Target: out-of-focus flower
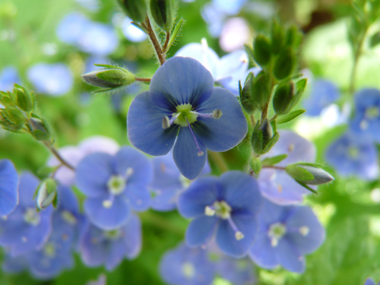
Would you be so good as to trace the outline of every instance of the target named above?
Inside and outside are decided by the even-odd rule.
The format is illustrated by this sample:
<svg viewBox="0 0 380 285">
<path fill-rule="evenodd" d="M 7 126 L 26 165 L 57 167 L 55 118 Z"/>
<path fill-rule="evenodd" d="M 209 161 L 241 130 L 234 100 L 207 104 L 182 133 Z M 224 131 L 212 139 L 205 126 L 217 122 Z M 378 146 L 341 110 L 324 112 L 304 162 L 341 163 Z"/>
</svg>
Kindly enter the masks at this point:
<svg viewBox="0 0 380 285">
<path fill-rule="evenodd" d="M 219 260 L 217 261 L 216 266 L 217 274 L 221 276 L 224 279 L 229 281 L 235 285 L 239 285 L 256 284 L 256 278 L 253 269 L 253 264 L 251 260 L 247 258 L 237 259 L 225 256 L 221 256 Z"/>
<path fill-rule="evenodd" d="M 182 243 L 176 248 L 165 253 L 160 263 L 160 273 L 165 282 L 171 285 L 175 285 L 179 284 L 184 285 L 209 285 L 213 282 L 215 271 L 215 265 L 209 260 L 207 251 L 201 248 L 191 248 Z"/>
<path fill-rule="evenodd" d="M 11 161 L 7 159 L 3 159 L 5 160 L 0 160 L 0 217 L 9 215 L 15 208 L 19 201 L 18 186 L 19 180 L 17 171 L 15 167 Z"/>
<path fill-rule="evenodd" d="M 240 105 L 234 95 L 226 89 L 215 87 L 210 73 L 197 61 L 191 58 L 175 57 L 166 61 L 156 72 L 152 78 L 149 90 L 140 94 L 134 98 L 129 109 L 127 121 L 128 136 L 131 143 L 137 148 L 151 155 L 157 156 L 167 154 L 173 147 L 173 158 L 182 175 L 189 179 L 194 179 L 201 173 L 206 161 L 205 150 L 218 151 L 226 151 L 237 145 L 245 137 L 247 130 L 247 123 Z"/>
<path fill-rule="evenodd" d="M 95 267 L 104 265 L 109 272 L 121 263 L 124 258 L 131 259 L 135 258 L 139 253 L 141 249 L 141 224 L 139 219 L 135 214 L 131 214 L 127 223 L 120 227 L 111 231 L 105 231 L 91 224 L 88 224 L 81 238 L 80 245 L 80 251 L 83 262 L 90 267 Z"/>
<path fill-rule="evenodd" d="M 292 272 L 302 273 L 305 268 L 305 262 L 304 255 L 308 254 L 316 250 L 323 242 L 325 238 L 325 231 L 315 215 L 309 207 L 303 206 L 281 206 L 274 204 L 268 200 L 264 199 L 262 209 L 258 217 L 259 224 L 259 231 L 251 249 L 248 255 L 261 267 L 271 269 L 279 265 Z"/>
<path fill-rule="evenodd" d="M 242 18 L 237 17 L 235 18 L 228 19 L 223 27 L 220 37 L 219 42 L 221 48 L 226 52 L 230 52 L 244 48 L 244 44 L 247 43 L 250 35 L 250 31 L 247 22 Z"/>
<path fill-rule="evenodd" d="M 76 169 L 76 180 L 78 188 L 87 196 L 84 206 L 85 211 L 92 223 L 101 228 L 107 230 L 113 230 L 123 225 L 127 221 L 131 214 L 131 208 L 137 211 L 143 211 L 149 208 L 150 204 L 150 194 L 147 186 L 151 181 L 153 174 L 153 168 L 150 160 L 140 152 L 130 147 L 122 147 L 114 156 L 104 153 L 93 153 L 85 157 L 79 164 Z"/>
<path fill-rule="evenodd" d="M 203 177 L 199 178 L 191 184 L 187 190 L 180 194 L 178 201 L 178 209 L 181 215 L 187 218 L 193 218 L 186 231 L 186 243 L 191 247 L 207 245 L 215 233 L 216 244 L 221 251 L 227 255 L 238 258 L 243 256 L 247 253 L 255 238 L 257 227 L 257 215 L 260 209 L 262 198 L 257 183 L 254 178 L 242 172 L 236 171 L 225 172 L 220 178 L 212 177 Z"/>
<path fill-rule="evenodd" d="M 379 172 L 378 157 L 376 146 L 372 141 L 350 132 L 346 132 L 332 143 L 327 150 L 325 156 L 327 163 L 333 166 L 340 175 L 345 176 L 353 175 L 365 180 L 371 180 L 376 178 Z"/>
<path fill-rule="evenodd" d="M 142 31 L 138 28 L 132 24 L 132 20 L 127 17 L 122 20 L 121 27 L 123 33 L 126 38 L 132 42 L 139 42 L 144 41 L 147 37 L 147 35 Z"/>
<path fill-rule="evenodd" d="M 371 278 L 367 278 L 364 284 L 365 285 L 376 285 L 376 284 L 374 280 Z M 379 283 L 377 285 L 380 285 L 380 280 Z"/>
<path fill-rule="evenodd" d="M 258 181 L 262 195 L 273 202 L 282 205 L 288 205 L 302 202 L 304 195 L 311 192 L 300 185 L 283 170 L 263 168 L 260 172 L 258 179 Z M 314 145 L 310 142 L 293 132 L 286 130 L 279 130 L 280 137 L 279 140 L 269 152 L 261 157 L 264 158 L 285 154 L 289 156 L 275 166 L 283 167 L 298 162 L 315 162 L 316 150 Z"/>
<path fill-rule="evenodd" d="M 14 83 L 20 84 L 20 79 L 17 70 L 12 66 L 7 66 L 1 71 L 0 76 L 0 91 L 5 91 L 5 92 L 14 90 L 13 89 Z"/>
<path fill-rule="evenodd" d="M 85 284 L 88 285 L 106 285 L 106 275 L 104 274 L 100 274 L 102 275 L 99 275 L 98 279 L 93 281 L 89 281 L 89 282 Z"/>
<path fill-rule="evenodd" d="M 33 66 L 29 69 L 27 74 L 28 78 L 32 83 L 35 87 L 37 92 L 49 95 L 56 96 L 60 96 L 70 91 L 73 85 L 73 79 L 72 74 L 68 66 L 62 63 L 48 64 L 40 63 Z"/>
<path fill-rule="evenodd" d="M 56 29 L 56 33 L 58 38 L 63 42 L 69 44 L 73 44 L 73 45 L 77 44 L 82 35 L 86 32 L 87 27 L 90 23 L 90 20 L 80 12 L 73 12 L 68 14 L 61 20 Z"/>
<path fill-rule="evenodd" d="M 99 0 L 76 0 L 76 2 L 80 4 L 82 6 L 90 11 L 96 12 L 95 11 L 99 10 L 99 6 L 100 6 Z"/>
</svg>

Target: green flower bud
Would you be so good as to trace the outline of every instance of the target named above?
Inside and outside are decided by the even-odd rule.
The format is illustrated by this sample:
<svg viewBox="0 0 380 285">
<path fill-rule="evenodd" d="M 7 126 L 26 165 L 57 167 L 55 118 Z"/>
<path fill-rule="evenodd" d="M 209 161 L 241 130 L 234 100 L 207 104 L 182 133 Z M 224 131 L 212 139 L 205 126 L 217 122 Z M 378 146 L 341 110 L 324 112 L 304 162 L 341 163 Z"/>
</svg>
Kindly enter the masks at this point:
<svg viewBox="0 0 380 285">
<path fill-rule="evenodd" d="M 278 57 L 275 62 L 274 67 L 274 73 L 275 77 L 279 80 L 285 79 L 291 75 L 295 65 L 296 61 L 296 59 L 292 49 L 288 48 L 284 50 L 283 50 Z"/>
<path fill-rule="evenodd" d="M 253 55 L 255 60 L 260 66 L 264 66 L 269 63 L 269 62 L 271 58 L 271 46 L 270 41 L 266 36 L 262 35 L 258 35 L 254 41 L 253 46 Z"/>
<path fill-rule="evenodd" d="M 298 48 L 300 44 L 302 39 L 302 35 L 297 26 L 293 25 L 291 25 L 287 30 L 285 36 L 285 42 L 288 47 L 292 47 L 295 49 L 297 49 Z"/>
<path fill-rule="evenodd" d="M 255 153 L 261 155 L 269 142 L 272 139 L 273 135 L 273 131 L 268 119 L 264 119 L 261 123 L 259 121 L 256 125 L 254 130 L 253 131 L 251 139 L 251 144 L 253 149 Z"/>
<path fill-rule="evenodd" d="M 41 210 L 46 208 L 53 203 L 57 196 L 57 185 L 54 179 L 50 178 L 48 178 L 42 182 L 37 190 L 36 197 L 36 203 L 37 207 Z"/>
<path fill-rule="evenodd" d="M 271 31 L 271 49 L 273 54 L 275 55 L 279 54 L 283 46 L 284 42 L 284 37 L 285 37 L 283 28 L 277 20 L 275 20 L 272 22 Z"/>
<path fill-rule="evenodd" d="M 314 185 L 319 185 L 329 183 L 335 179 L 327 172 L 321 168 L 316 165 L 312 164 L 304 163 L 297 163 L 295 164 L 288 165 L 285 169 L 288 174 L 298 182 L 305 184 Z"/>
<path fill-rule="evenodd" d="M 135 82 L 136 77 L 132 73 L 125 69 L 116 67 L 117 68 L 108 68 L 110 69 L 105 68 L 101 69 L 82 75 L 82 78 L 88 83 L 94 86 L 105 88 L 110 90 L 121 87 L 129 85 Z"/>
<path fill-rule="evenodd" d="M 262 71 L 253 79 L 253 83 L 251 89 L 251 94 L 254 104 L 260 108 L 260 109 L 264 109 L 269 100 L 271 93 L 270 83 L 269 76 L 263 71 Z"/>
<path fill-rule="evenodd" d="M 16 102 L 15 102 L 19 108 L 26 112 L 29 112 L 33 110 L 34 104 L 34 94 L 30 92 L 29 92 L 27 88 L 24 88 L 16 84 L 13 92 L 16 96 L 15 97 Z"/>
<path fill-rule="evenodd" d="M 48 126 L 46 122 L 45 122 L 41 119 L 33 117 L 33 118 L 30 119 L 29 124 L 30 131 L 34 138 L 40 141 L 46 141 L 50 139 L 51 137 L 51 133 Z"/>
<path fill-rule="evenodd" d="M 290 110 L 289 106 L 290 108 L 293 99 L 295 95 L 295 87 L 293 81 L 278 86 L 275 93 L 273 100 L 273 106 L 276 113 L 276 114 L 280 115 L 287 114 Z"/>
<path fill-rule="evenodd" d="M 242 106 L 244 109 L 248 114 L 252 114 L 256 111 L 257 107 L 253 99 L 253 82 L 254 78 L 253 73 L 249 73 L 243 88 L 240 93 L 240 99 Z"/>
<path fill-rule="evenodd" d="M 147 9 L 146 5 L 145 0 L 118 0 L 118 2 L 127 16 L 137 23 L 144 22 L 147 15 Z"/>
<path fill-rule="evenodd" d="M 262 166 L 260 159 L 254 155 L 251 159 L 249 163 L 252 170 L 255 174 L 259 174 L 260 170 L 261 170 Z"/>
<path fill-rule="evenodd" d="M 157 25 L 164 30 L 168 32 L 171 31 L 175 18 L 175 1 L 173 0 L 150 0 L 150 7 L 152 15 Z"/>
<path fill-rule="evenodd" d="M 24 121 L 21 123 L 15 123 L 10 115 L 6 109 L 2 109 L 1 111 L 0 109 L 0 124 L 3 128 L 4 129 L 8 131 L 17 132 L 21 130 L 23 128 L 25 121 Z"/>
</svg>

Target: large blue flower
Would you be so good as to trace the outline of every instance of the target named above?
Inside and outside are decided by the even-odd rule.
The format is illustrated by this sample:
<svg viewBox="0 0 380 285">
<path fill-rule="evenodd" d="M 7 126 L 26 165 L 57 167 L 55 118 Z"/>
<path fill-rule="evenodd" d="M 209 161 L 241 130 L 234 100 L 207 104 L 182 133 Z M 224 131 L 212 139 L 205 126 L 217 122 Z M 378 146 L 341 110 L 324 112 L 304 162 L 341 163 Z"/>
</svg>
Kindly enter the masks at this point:
<svg viewBox="0 0 380 285">
<path fill-rule="evenodd" d="M 350 128 L 353 133 L 362 137 L 365 136 L 370 139 L 380 143 L 380 90 L 372 88 L 367 88 L 361 90 L 356 93 L 355 98 L 355 115 L 350 124 Z"/>
<path fill-rule="evenodd" d="M 275 203 L 283 205 L 288 205 L 302 202 L 304 195 L 311 192 L 300 185 L 283 170 L 265 168 L 260 171 L 258 179 L 260 190 L 263 196 Z M 310 142 L 293 132 L 286 130 L 281 130 L 279 140 L 271 150 L 271 151 L 264 155 L 263 158 L 286 154 L 289 156 L 285 159 L 276 165 L 282 167 L 298 162 L 314 162 L 316 155 L 316 150 L 314 145 Z"/>
<path fill-rule="evenodd" d="M 19 204 L 11 214 L 0 219 L 0 245 L 7 247 L 11 255 L 16 256 L 28 253 L 35 249 L 40 249 L 49 237 L 51 230 L 51 216 L 53 208 L 50 206 L 42 211 L 37 212 L 33 196 L 39 184 L 38 178 L 29 173 L 24 173 L 20 176 L 19 191 Z"/>
<path fill-rule="evenodd" d="M 104 153 L 94 153 L 87 156 L 80 162 L 76 170 L 76 175 L 77 185 L 82 192 L 88 196 L 84 204 L 84 209 L 92 223 L 101 228 L 107 230 L 111 230 L 119 227 L 125 223 L 130 216 L 131 211 L 131 207 L 137 211 L 142 211 L 147 209 L 150 205 L 150 193 L 147 187 L 151 180 L 153 175 L 153 168 L 150 160 L 140 152 L 130 147 L 124 147 L 114 156 Z"/>
<path fill-rule="evenodd" d="M 377 178 L 379 171 L 378 156 L 376 146 L 372 141 L 357 135 L 348 131 L 334 141 L 328 148 L 325 155 L 326 161 L 335 168 L 338 173 L 343 176 L 347 176 L 354 175 L 365 180 L 371 180 Z"/>
<path fill-rule="evenodd" d="M 149 187 L 152 193 L 152 202 L 151 207 L 158 211 L 168 211 L 172 210 L 176 208 L 176 204 L 179 193 L 185 189 L 190 185 L 191 181 L 186 178 L 181 174 L 174 162 L 171 151 L 167 155 L 155 157 L 153 159 L 154 172 L 154 176 L 152 181 Z M 207 174 L 211 172 L 210 166 L 206 160 L 206 164 L 201 174 Z"/>
<path fill-rule="evenodd" d="M 261 267 L 271 269 L 279 265 L 290 271 L 300 273 L 304 271 L 305 267 L 305 262 L 304 255 L 315 251 L 323 242 L 325 238 L 325 231 L 315 215 L 309 207 L 303 206 L 281 206 L 274 204 L 268 200 L 264 199 L 262 209 L 258 217 L 259 223 L 259 230 L 255 241 L 249 253 L 250 257 Z"/>
<path fill-rule="evenodd" d="M 0 217 L 5 216 L 11 213 L 15 208 L 18 203 L 18 174 L 13 164 L 10 160 L 5 159 L 0 161 Z"/>
<path fill-rule="evenodd" d="M 129 140 L 137 148 L 151 155 L 157 156 L 167 154 L 174 145 L 173 154 L 174 161 L 183 175 L 189 179 L 194 179 L 201 173 L 206 161 L 206 149 L 219 152 L 229 150 L 238 144 L 245 136 L 247 132 L 247 123 L 237 98 L 227 90 L 213 86 L 213 79 L 210 73 L 197 61 L 190 58 L 175 57 L 166 61 L 157 71 L 152 78 L 149 91 L 141 93 L 133 100 L 129 110 L 127 119 Z"/>
<path fill-rule="evenodd" d="M 209 285 L 213 282 L 215 271 L 215 265 L 209 260 L 208 253 L 206 250 L 199 248 L 190 248 L 184 244 L 182 242 L 178 247 L 165 253 L 160 263 L 160 273 L 162 277 L 167 284 L 174 285 L 180 284 L 183 285 Z"/>
<path fill-rule="evenodd" d="M 82 259 L 85 264 L 90 267 L 95 267 L 103 265 L 110 271 L 120 264 L 124 258 L 133 259 L 140 253 L 141 247 L 141 226 L 139 218 L 135 214 L 131 214 L 127 223 L 121 227 L 110 231 L 105 231 L 91 224 L 87 225 L 82 235 L 79 248 L 80 250 Z"/>
<path fill-rule="evenodd" d="M 186 218 L 193 218 L 186 232 L 186 242 L 190 247 L 206 245 L 212 237 L 214 232 L 216 233 L 216 243 L 222 252 L 233 257 L 242 257 L 247 253 L 255 238 L 257 227 L 257 222 L 256 217 L 261 205 L 262 198 L 255 179 L 245 173 L 237 171 L 231 171 L 224 174 L 218 178 L 214 177 L 206 177 L 200 178 L 193 182 L 186 191 L 179 196 L 178 203 L 179 212 Z"/>
</svg>

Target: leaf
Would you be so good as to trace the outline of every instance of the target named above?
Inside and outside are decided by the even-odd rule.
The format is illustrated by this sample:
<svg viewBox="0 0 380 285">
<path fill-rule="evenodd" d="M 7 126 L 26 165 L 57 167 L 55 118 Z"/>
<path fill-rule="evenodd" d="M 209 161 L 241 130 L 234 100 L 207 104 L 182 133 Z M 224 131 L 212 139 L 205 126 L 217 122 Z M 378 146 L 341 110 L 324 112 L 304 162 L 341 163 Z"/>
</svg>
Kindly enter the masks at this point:
<svg viewBox="0 0 380 285">
<path fill-rule="evenodd" d="M 298 109 L 298 110 L 293 111 L 288 114 L 281 116 L 279 116 L 276 120 L 277 124 L 281 124 L 286 123 L 305 113 L 306 110 L 302 109 Z"/>
<path fill-rule="evenodd" d="M 167 46 L 166 51 L 170 51 L 169 50 L 173 44 L 177 37 L 182 27 L 185 22 L 183 19 L 180 19 L 176 26 L 175 27 L 170 38 L 169 42 Z"/>
<path fill-rule="evenodd" d="M 286 154 L 281 154 L 283 155 L 279 155 L 272 157 L 266 158 L 262 161 L 262 165 L 265 166 L 272 166 L 276 164 L 277 164 L 282 161 L 286 158 L 287 158 L 288 155 Z"/>
<path fill-rule="evenodd" d="M 378 45 L 379 43 L 380 45 L 380 32 L 378 32 L 376 33 L 370 37 L 370 42 L 369 44 L 371 48 L 372 48 Z"/>
</svg>

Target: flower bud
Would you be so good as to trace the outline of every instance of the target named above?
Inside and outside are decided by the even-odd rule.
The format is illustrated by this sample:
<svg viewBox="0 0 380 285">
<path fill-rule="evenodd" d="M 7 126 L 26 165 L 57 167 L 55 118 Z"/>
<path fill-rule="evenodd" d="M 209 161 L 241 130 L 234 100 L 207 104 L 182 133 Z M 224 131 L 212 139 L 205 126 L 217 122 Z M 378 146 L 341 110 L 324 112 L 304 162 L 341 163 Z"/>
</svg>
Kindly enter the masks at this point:
<svg viewBox="0 0 380 285">
<path fill-rule="evenodd" d="M 37 190 L 36 197 L 36 203 L 37 207 L 41 210 L 47 208 L 50 204 L 55 203 L 56 205 L 57 191 L 57 185 L 54 179 L 50 178 L 48 178 L 42 182 Z"/>
<path fill-rule="evenodd" d="M 0 124 L 3 128 L 4 129 L 8 131 L 16 132 L 22 129 L 24 125 L 25 121 L 25 118 L 21 117 L 19 118 L 15 121 L 14 117 L 13 117 L 15 114 L 12 116 L 12 112 L 9 111 L 9 109 L 1 109 L 0 112 Z M 16 114 L 20 110 L 15 109 Z M 16 121 L 21 120 L 18 122 Z"/>
<path fill-rule="evenodd" d="M 38 118 L 32 117 L 29 122 L 29 126 L 31 133 L 35 139 L 39 140 L 40 141 L 46 141 L 50 139 L 51 135 L 50 131 L 47 124 L 42 119 Z"/>
<path fill-rule="evenodd" d="M 118 68 L 108 68 L 110 69 L 105 68 L 101 69 L 82 75 L 83 79 L 88 83 L 94 86 L 105 88 L 109 89 L 109 90 L 129 85 L 135 82 L 135 75 L 125 69 L 116 67 Z"/>
<path fill-rule="evenodd" d="M 285 169 L 288 174 L 297 181 L 305 184 L 314 185 L 319 185 L 329 183 L 335 179 L 327 172 L 321 168 L 316 165 L 307 163 L 297 163 L 295 164 L 288 165 Z"/>
<path fill-rule="evenodd" d="M 253 101 L 255 105 L 262 109 L 264 109 L 269 100 L 271 93 L 271 91 L 269 77 L 264 71 L 262 71 L 253 79 L 253 83 L 251 89 L 251 94 Z"/>
<path fill-rule="evenodd" d="M 263 149 L 267 146 L 268 142 L 272 139 L 273 133 L 273 131 L 268 119 L 264 119 L 262 123 L 258 122 L 252 134 L 251 141 L 252 147 L 255 153 L 258 154 L 263 154 Z"/>
<path fill-rule="evenodd" d="M 278 86 L 275 93 L 273 100 L 273 106 L 276 113 L 276 114 L 281 115 L 286 114 L 292 109 L 288 107 L 290 107 L 293 99 L 295 95 L 295 87 L 293 81 Z"/>
<path fill-rule="evenodd" d="M 146 5 L 145 0 L 118 0 L 119 3 L 126 15 L 134 21 L 139 23 L 144 21 L 147 15 L 147 9 Z"/>
<path fill-rule="evenodd" d="M 300 44 L 302 39 L 302 35 L 297 27 L 298 26 L 292 25 L 287 29 L 285 36 L 285 42 L 288 47 L 292 47 L 295 49 L 297 49 L 298 48 Z"/>
<path fill-rule="evenodd" d="M 175 1 L 173 0 L 150 0 L 150 7 L 152 15 L 157 25 L 164 30 L 168 32 L 171 30 L 174 23 L 175 15 Z"/>
<path fill-rule="evenodd" d="M 257 157 L 254 155 L 250 160 L 249 164 L 252 170 L 255 174 L 258 174 L 260 171 L 262 167 L 261 161 L 259 157 Z"/>
<path fill-rule="evenodd" d="M 281 80 L 286 78 L 291 75 L 296 62 L 296 59 L 292 50 L 292 49 L 288 48 L 284 50 L 283 50 L 278 57 L 275 62 L 273 71 L 275 76 L 278 80 Z"/>
<path fill-rule="evenodd" d="M 240 100 L 243 108 L 248 114 L 252 114 L 256 111 L 257 107 L 253 99 L 253 82 L 254 78 L 253 73 L 249 73 L 249 74 L 243 88 L 240 93 Z"/>
<path fill-rule="evenodd" d="M 19 108 L 26 112 L 29 112 L 33 110 L 34 104 L 34 97 L 33 93 L 29 92 L 29 90 L 28 89 L 15 84 L 15 87 L 13 92 L 16 96 L 15 97 L 16 102 L 15 102 Z"/>
<path fill-rule="evenodd" d="M 253 55 L 256 62 L 261 66 L 268 64 L 271 58 L 271 45 L 269 40 L 266 36 L 262 35 L 258 35 L 254 41 L 253 48 Z"/>
<path fill-rule="evenodd" d="M 279 54 L 283 46 L 284 40 L 284 30 L 283 28 L 277 20 L 275 20 L 272 22 L 271 31 L 271 50 L 274 55 L 275 55 Z"/>
</svg>

